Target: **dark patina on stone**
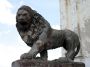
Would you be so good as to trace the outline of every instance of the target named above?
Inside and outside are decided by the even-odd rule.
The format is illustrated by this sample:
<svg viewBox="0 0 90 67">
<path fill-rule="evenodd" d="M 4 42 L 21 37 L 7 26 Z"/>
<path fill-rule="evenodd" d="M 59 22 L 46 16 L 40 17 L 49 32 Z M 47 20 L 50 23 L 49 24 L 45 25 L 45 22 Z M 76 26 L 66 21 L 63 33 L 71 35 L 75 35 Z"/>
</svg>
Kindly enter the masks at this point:
<svg viewBox="0 0 90 67">
<path fill-rule="evenodd" d="M 16 26 L 17 30 L 19 33 L 23 41 L 30 47 L 31 47 L 30 51 L 27 53 L 22 54 L 20 58 L 23 59 L 29 59 L 36 58 L 36 56 L 39 52 L 40 54 L 40 58 L 46 60 L 48 60 L 48 57 L 47 50 L 51 49 L 55 49 L 59 47 L 63 47 L 67 52 L 65 55 L 65 57 L 63 59 L 61 58 L 62 61 L 68 61 L 71 62 L 69 61 L 73 62 L 75 57 L 78 53 L 80 48 L 80 41 L 78 35 L 74 32 L 70 30 L 64 29 L 66 30 L 58 30 L 51 28 L 51 27 L 47 20 L 43 19 L 45 18 L 43 17 L 38 13 L 30 7 L 25 5 L 24 5 L 20 7 L 17 12 L 16 17 L 16 23 L 17 21 Z"/>
<path fill-rule="evenodd" d="M 76 62 L 74 62 L 74 59 L 77 54 L 78 54 L 80 47 L 80 41 L 78 35 L 74 32 L 70 30 L 64 29 L 66 30 L 58 30 L 51 28 L 51 27 L 47 20 L 43 19 L 45 18 L 30 7 L 25 5 L 24 5 L 20 7 L 17 12 L 16 17 L 16 23 L 17 21 L 16 26 L 17 30 L 19 33 L 19 34 L 24 42 L 30 47 L 31 47 L 30 51 L 27 53 L 25 53 L 20 56 L 20 60 L 18 60 L 12 63 L 12 67 L 85 67 L 84 63 Z M 50 61 L 48 61 L 48 55 L 47 51 L 50 49 L 54 49 L 59 47 L 63 47 L 67 52 L 65 55 L 65 57 L 62 57 L 56 60 Z M 37 54 L 40 53 L 40 57 L 37 57 Z"/>
</svg>

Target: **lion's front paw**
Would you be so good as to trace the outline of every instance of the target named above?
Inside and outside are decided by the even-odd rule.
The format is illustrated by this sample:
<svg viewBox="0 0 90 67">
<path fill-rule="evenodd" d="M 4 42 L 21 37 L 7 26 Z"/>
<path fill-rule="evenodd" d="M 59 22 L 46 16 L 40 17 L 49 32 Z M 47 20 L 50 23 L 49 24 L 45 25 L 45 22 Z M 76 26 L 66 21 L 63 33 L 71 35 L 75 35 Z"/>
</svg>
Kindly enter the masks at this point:
<svg viewBox="0 0 90 67">
<path fill-rule="evenodd" d="M 25 53 L 21 55 L 20 59 L 32 59 L 34 57 L 28 53 Z"/>
</svg>

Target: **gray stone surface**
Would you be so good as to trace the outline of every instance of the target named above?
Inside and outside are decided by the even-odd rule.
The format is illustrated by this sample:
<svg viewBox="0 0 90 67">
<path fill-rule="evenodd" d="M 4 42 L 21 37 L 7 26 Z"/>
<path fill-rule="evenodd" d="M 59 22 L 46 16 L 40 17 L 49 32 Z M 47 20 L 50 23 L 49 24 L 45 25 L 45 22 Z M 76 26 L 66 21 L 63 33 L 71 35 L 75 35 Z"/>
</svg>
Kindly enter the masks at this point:
<svg viewBox="0 0 90 67">
<path fill-rule="evenodd" d="M 85 64 L 81 62 L 77 62 L 69 63 L 71 62 L 67 63 L 63 62 L 61 64 L 58 60 L 50 61 L 46 61 L 31 59 L 33 60 L 24 59 L 23 60 L 19 60 L 15 61 L 12 63 L 12 67 L 85 67 Z"/>
</svg>

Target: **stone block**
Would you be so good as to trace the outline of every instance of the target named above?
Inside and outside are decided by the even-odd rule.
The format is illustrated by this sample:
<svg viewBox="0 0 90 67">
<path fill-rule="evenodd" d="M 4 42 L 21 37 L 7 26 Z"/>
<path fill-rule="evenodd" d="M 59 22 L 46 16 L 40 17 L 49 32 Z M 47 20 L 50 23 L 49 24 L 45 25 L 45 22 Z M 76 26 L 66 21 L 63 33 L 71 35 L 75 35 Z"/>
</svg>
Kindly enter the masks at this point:
<svg viewBox="0 0 90 67">
<path fill-rule="evenodd" d="M 68 62 L 68 63 L 56 61 L 45 61 L 32 59 L 31 60 L 25 59 L 21 60 L 14 61 L 12 64 L 12 67 L 85 67 L 85 64 L 81 62 L 72 62 L 74 63 Z"/>
</svg>

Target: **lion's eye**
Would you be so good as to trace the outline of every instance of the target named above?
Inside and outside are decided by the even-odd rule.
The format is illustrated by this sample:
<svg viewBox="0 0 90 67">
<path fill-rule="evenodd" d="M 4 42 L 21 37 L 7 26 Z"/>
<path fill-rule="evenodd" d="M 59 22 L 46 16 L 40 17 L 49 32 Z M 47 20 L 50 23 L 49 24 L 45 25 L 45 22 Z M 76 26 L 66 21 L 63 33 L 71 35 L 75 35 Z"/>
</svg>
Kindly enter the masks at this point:
<svg viewBox="0 0 90 67">
<path fill-rule="evenodd" d="M 28 14 L 23 14 L 23 16 L 26 16 Z"/>
<path fill-rule="evenodd" d="M 16 15 L 19 16 L 20 16 L 20 14 Z"/>
</svg>

